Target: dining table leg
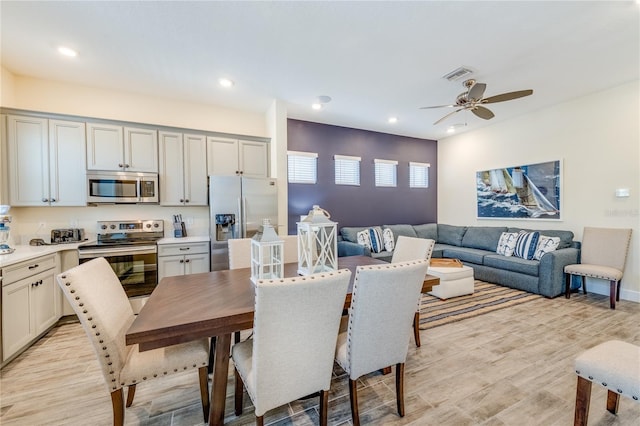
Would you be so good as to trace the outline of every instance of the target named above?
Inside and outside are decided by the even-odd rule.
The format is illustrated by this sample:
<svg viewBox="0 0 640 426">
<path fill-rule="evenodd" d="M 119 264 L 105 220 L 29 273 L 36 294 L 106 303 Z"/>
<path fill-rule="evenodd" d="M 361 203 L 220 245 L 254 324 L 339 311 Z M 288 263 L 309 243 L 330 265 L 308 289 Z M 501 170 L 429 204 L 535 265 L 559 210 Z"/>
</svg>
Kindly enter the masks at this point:
<svg viewBox="0 0 640 426">
<path fill-rule="evenodd" d="M 223 425 L 224 421 L 226 394 L 228 376 L 231 333 L 217 336 L 215 348 L 214 364 L 213 373 L 209 422 L 209 426 L 214 426 Z"/>
</svg>

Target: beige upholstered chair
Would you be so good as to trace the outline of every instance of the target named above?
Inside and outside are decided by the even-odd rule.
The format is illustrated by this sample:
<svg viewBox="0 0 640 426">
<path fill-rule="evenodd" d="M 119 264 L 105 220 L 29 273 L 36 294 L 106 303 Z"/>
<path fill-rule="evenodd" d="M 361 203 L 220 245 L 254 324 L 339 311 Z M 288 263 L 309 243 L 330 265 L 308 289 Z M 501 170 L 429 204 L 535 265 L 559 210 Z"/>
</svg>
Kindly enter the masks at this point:
<svg viewBox="0 0 640 426">
<path fill-rule="evenodd" d="M 409 262 L 367 266 L 357 268 L 353 287 L 347 332 L 339 335 L 336 350 L 336 361 L 349 375 L 349 386 L 353 425 L 359 425 L 359 419 L 357 395 L 357 378 L 377 370 L 396 365 L 396 391 L 398 414 L 404 417 L 404 367 L 411 333 L 410 326 L 419 301 L 420 293 L 428 265 L 427 260 L 414 260 Z"/>
<path fill-rule="evenodd" d="M 263 416 L 267 411 L 313 393 L 320 391 L 320 424 L 327 425 L 328 394 L 332 374 L 335 345 L 338 333 L 341 315 L 351 274 L 348 269 L 316 274 L 308 276 L 257 281 L 256 288 L 253 338 L 232 346 L 232 355 L 236 370 L 235 409 L 237 416 L 242 412 L 243 383 L 255 406 L 256 424 L 263 425 Z"/>
<path fill-rule="evenodd" d="M 620 297 L 620 287 L 631 238 L 632 229 L 600 228 L 584 227 L 580 264 L 573 264 L 565 266 L 564 271 L 566 275 L 566 298 L 570 298 L 571 289 L 570 288 L 572 275 L 582 276 L 582 285 L 583 291 L 586 295 L 586 277 L 595 278 L 610 281 L 610 308 L 615 310 L 615 303 Z"/>
<path fill-rule="evenodd" d="M 428 263 L 431 258 L 435 241 L 431 239 L 417 238 L 413 237 L 399 236 L 396 243 L 392 257 L 391 263 L 405 262 L 412 260 L 418 260 L 425 259 Z M 419 307 L 414 316 L 413 326 L 415 343 L 417 347 L 421 347 L 419 323 L 420 325 L 420 307 Z"/>
<path fill-rule="evenodd" d="M 229 269 L 251 268 L 251 238 L 241 238 L 239 239 L 232 239 L 228 240 L 229 258 Z"/>
<path fill-rule="evenodd" d="M 209 409 L 209 397 L 207 371 L 208 355 L 207 339 L 191 342 L 143 352 L 139 352 L 137 345 L 125 346 L 125 334 L 135 317 L 128 299 L 120 282 L 108 263 L 104 258 L 98 258 L 73 268 L 57 276 L 57 281 L 69 303 L 77 315 L 92 345 L 97 357 L 112 400 L 114 425 L 122 425 L 124 421 L 123 387 L 128 386 L 126 406 L 131 406 L 137 384 L 159 377 L 188 370 L 198 369 L 201 399 L 203 407 L 204 421 L 208 421 Z"/>
<path fill-rule="evenodd" d="M 288 235 L 279 237 L 284 241 L 284 263 L 297 263 L 298 261 L 297 235 Z"/>
</svg>

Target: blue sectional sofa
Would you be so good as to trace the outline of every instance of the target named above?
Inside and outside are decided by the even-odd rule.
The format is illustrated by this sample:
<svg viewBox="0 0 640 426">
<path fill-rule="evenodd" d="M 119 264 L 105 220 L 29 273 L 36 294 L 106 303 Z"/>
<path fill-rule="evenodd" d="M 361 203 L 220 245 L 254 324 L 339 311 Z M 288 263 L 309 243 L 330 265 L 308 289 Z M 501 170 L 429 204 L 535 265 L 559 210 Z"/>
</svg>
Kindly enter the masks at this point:
<svg viewBox="0 0 640 426">
<path fill-rule="evenodd" d="M 555 251 L 545 254 L 538 260 L 529 260 L 518 257 L 500 255 L 495 252 L 502 232 L 518 232 L 523 228 L 479 226 L 458 226 L 443 224 L 430 223 L 418 225 L 382 225 L 381 229 L 390 228 L 396 241 L 400 235 L 436 240 L 433 257 L 457 258 L 474 269 L 474 277 L 477 279 L 546 296 L 552 298 L 564 293 L 564 265 L 578 263 L 580 243 L 573 240 L 573 232 L 558 230 L 537 230 L 542 235 L 560 238 L 560 243 Z M 385 251 L 374 253 L 357 243 L 357 233 L 369 227 L 341 227 L 338 245 L 339 255 L 363 254 L 389 261 L 393 252 Z"/>
</svg>

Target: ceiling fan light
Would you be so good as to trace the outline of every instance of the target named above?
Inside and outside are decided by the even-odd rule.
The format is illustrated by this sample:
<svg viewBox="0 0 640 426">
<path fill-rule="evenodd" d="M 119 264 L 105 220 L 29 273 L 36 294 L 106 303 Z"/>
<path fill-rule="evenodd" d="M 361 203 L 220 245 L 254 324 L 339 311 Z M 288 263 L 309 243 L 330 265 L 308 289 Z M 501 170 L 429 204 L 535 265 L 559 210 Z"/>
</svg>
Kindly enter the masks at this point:
<svg viewBox="0 0 640 426">
<path fill-rule="evenodd" d="M 394 124 L 398 122 L 398 118 L 394 116 L 388 118 L 388 122 L 391 124 Z"/>
<path fill-rule="evenodd" d="M 311 106 L 313 110 L 321 110 L 323 107 L 324 106 L 320 103 L 313 103 Z"/>
<path fill-rule="evenodd" d="M 222 87 L 229 88 L 234 86 L 234 82 L 232 80 L 225 78 L 221 78 L 220 80 L 219 78 L 219 83 Z"/>
<path fill-rule="evenodd" d="M 61 54 L 68 57 L 75 57 L 78 55 L 77 51 L 65 46 L 59 46 L 57 50 Z"/>
</svg>

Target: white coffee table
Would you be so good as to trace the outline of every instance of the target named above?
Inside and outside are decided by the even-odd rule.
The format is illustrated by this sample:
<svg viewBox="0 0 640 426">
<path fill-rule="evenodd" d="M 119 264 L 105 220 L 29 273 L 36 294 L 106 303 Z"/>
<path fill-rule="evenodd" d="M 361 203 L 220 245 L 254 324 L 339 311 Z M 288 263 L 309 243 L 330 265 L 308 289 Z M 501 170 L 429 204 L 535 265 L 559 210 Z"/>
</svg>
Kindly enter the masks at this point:
<svg viewBox="0 0 640 426">
<path fill-rule="evenodd" d="M 427 273 L 440 278 L 440 284 L 435 287 L 428 293 L 441 299 L 446 299 L 458 296 L 472 294 L 474 293 L 474 281 L 473 268 L 464 265 L 461 267 L 429 267 Z"/>
</svg>

